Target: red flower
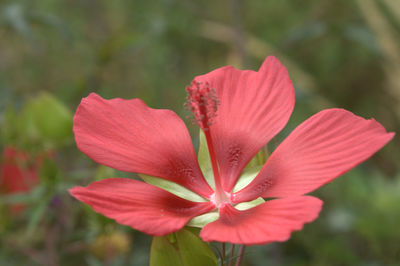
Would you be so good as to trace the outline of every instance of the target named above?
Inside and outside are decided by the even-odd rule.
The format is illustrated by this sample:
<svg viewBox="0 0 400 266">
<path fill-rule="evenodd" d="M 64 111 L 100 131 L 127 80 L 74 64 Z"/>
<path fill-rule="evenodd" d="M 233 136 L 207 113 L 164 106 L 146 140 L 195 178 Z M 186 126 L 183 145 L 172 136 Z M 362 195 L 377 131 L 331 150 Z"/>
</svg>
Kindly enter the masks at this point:
<svg viewBox="0 0 400 266">
<path fill-rule="evenodd" d="M 394 133 L 387 133 L 383 127 L 374 120 L 366 120 L 342 109 L 330 109 L 319 112 L 297 127 L 279 146 L 272 154 L 254 180 L 244 188 L 236 192 L 232 190 L 245 167 L 261 148 L 269 142 L 286 124 L 294 107 L 294 91 L 286 70 L 275 57 L 268 57 L 257 72 L 249 70 L 241 71 L 230 66 L 221 68 L 196 78 L 188 90 L 188 104 L 205 135 L 213 168 L 214 190 L 206 181 L 197 161 L 190 136 L 182 120 L 173 111 L 151 109 L 138 99 L 127 100 L 119 99 L 106 100 L 95 94 L 91 94 L 81 102 L 74 118 L 74 131 L 77 144 L 80 150 L 97 162 L 122 171 L 134 172 L 157 177 L 174 182 L 202 196 L 205 202 L 195 202 L 183 199 L 155 186 L 137 180 L 114 178 L 95 182 L 86 187 L 75 187 L 69 191 L 74 197 L 92 206 L 94 210 L 123 224 L 152 235 L 163 235 L 179 230 L 193 218 L 217 209 L 220 218 L 203 226 L 200 236 L 206 241 L 230 242 L 240 244 L 263 244 L 275 241 L 286 241 L 292 231 L 301 229 L 304 223 L 314 221 L 320 212 L 322 201 L 306 194 L 331 181 L 367 159 L 393 138 Z M 275 198 L 247 210 L 235 209 L 236 204 L 260 198 Z"/>
<path fill-rule="evenodd" d="M 0 166 L 0 192 L 4 194 L 10 194 L 26 192 L 30 191 L 38 182 L 39 160 L 32 160 L 32 159 L 27 152 L 18 150 L 12 147 L 6 147 L 3 152 L 2 162 Z M 24 207 L 22 204 L 16 204 L 12 206 L 13 213 L 19 213 Z"/>
</svg>

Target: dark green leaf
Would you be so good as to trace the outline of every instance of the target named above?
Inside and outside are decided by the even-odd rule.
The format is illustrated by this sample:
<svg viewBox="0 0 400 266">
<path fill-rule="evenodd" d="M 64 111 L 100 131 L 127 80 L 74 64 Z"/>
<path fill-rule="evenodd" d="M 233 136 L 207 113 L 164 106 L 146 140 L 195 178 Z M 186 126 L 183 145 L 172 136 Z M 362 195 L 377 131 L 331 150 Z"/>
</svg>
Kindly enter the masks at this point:
<svg viewBox="0 0 400 266">
<path fill-rule="evenodd" d="M 207 243 L 203 242 L 198 236 L 189 230 L 183 229 L 168 236 L 158 237 L 154 237 L 151 249 L 150 258 L 150 266 L 157 266 L 161 265 L 170 266 L 212 266 L 218 264 L 217 259 Z"/>
<path fill-rule="evenodd" d="M 174 244 L 170 242 L 168 236 L 164 236 L 160 237 L 154 237 L 152 242 L 150 256 L 150 266 L 157 266 L 161 265 L 168 266 L 183 266 L 183 264 L 178 251 Z"/>
</svg>

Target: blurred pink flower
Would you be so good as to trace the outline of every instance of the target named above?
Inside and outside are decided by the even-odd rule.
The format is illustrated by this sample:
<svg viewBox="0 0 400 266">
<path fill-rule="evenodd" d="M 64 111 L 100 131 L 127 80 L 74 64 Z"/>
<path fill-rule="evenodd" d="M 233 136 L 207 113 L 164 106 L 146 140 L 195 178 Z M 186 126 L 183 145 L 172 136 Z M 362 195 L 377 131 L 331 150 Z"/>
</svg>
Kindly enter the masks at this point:
<svg viewBox="0 0 400 266">
<path fill-rule="evenodd" d="M 77 145 L 80 150 L 97 162 L 122 171 L 139 173 L 154 176 L 174 182 L 204 197 L 205 202 L 194 202 L 181 198 L 153 185 L 130 179 L 112 178 L 95 182 L 86 187 L 75 187 L 69 191 L 76 198 L 92 206 L 94 210 L 123 224 L 152 235 L 165 235 L 181 229 L 194 217 L 218 209 L 220 218 L 205 225 L 200 234 L 203 240 L 247 244 L 264 244 L 288 239 L 292 231 L 301 229 L 304 224 L 317 218 L 322 206 L 322 201 L 306 194 L 331 181 L 367 159 L 393 138 L 394 133 L 388 133 L 376 120 L 366 120 L 342 109 L 330 109 L 319 112 L 298 126 L 276 149 L 251 183 L 239 191 L 233 192 L 233 188 L 247 164 L 286 124 L 294 107 L 294 90 L 286 70 L 275 57 L 267 57 L 258 72 L 247 70 L 243 71 L 227 66 L 195 78 L 191 86 L 187 88 L 188 96 L 188 105 L 205 134 L 213 170 L 215 190 L 207 183 L 199 166 L 190 136 L 182 120 L 173 111 L 148 108 L 140 99 L 125 100 L 117 99 L 106 100 L 93 93 L 82 100 L 74 117 L 74 132 Z M 236 204 L 260 198 L 273 198 L 255 207 L 245 210 L 235 209 Z"/>
<path fill-rule="evenodd" d="M 0 166 L 0 192 L 3 194 L 12 194 L 26 192 L 30 191 L 38 182 L 38 174 L 40 167 L 41 163 L 39 159 L 32 158 L 26 151 L 19 150 L 13 147 L 8 147 L 4 148 L 3 152 L 2 159 Z M 11 206 L 14 213 L 18 213 L 23 210 L 24 206 L 23 204 L 15 204 Z"/>
</svg>

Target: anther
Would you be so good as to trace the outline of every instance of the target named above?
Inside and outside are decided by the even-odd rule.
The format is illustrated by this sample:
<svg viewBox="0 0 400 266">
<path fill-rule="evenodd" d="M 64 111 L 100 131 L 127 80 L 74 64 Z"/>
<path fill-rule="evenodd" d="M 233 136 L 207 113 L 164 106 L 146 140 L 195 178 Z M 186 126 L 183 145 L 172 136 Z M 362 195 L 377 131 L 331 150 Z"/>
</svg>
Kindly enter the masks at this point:
<svg viewBox="0 0 400 266">
<path fill-rule="evenodd" d="M 186 108 L 191 111 L 194 117 L 194 121 L 204 130 L 208 130 L 213 121 L 216 116 L 216 112 L 219 104 L 217 97 L 214 90 L 210 87 L 208 83 L 204 83 L 193 81 L 191 85 L 186 87 L 187 95 L 187 101 L 185 105 Z"/>
</svg>

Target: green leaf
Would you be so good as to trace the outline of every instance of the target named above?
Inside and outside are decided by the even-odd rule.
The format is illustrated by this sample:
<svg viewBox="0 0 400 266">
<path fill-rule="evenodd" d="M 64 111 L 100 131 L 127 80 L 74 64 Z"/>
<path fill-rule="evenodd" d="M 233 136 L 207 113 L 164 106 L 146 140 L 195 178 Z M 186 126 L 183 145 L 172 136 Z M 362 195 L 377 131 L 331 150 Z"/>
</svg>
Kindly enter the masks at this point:
<svg viewBox="0 0 400 266">
<path fill-rule="evenodd" d="M 24 203 L 28 203 L 32 201 L 32 195 L 25 193 L 21 192 L 23 193 L 17 193 L 2 195 L 0 197 L 0 206 L 4 204 L 11 204 Z"/>
<path fill-rule="evenodd" d="M 48 207 L 48 198 L 46 198 L 36 206 L 35 207 L 31 213 L 30 216 L 29 222 L 26 229 L 26 234 L 28 235 L 32 235 L 37 228 Z"/>
<path fill-rule="evenodd" d="M 210 248 L 208 244 L 204 242 L 197 236 L 193 233 L 185 229 L 176 232 L 178 248 L 181 254 L 182 262 L 183 260 L 183 265 L 192 266 L 200 266 L 217 265 L 218 261 L 215 255 Z"/>
<path fill-rule="evenodd" d="M 150 266 L 157 266 L 161 265 L 170 266 L 213 266 L 218 264 L 218 261 L 215 255 L 210 248 L 208 244 L 204 242 L 194 233 L 186 229 L 184 229 L 172 234 L 174 237 L 168 236 L 158 237 L 154 237 L 151 248 L 150 259 Z"/>
<path fill-rule="evenodd" d="M 173 182 L 159 178 L 151 176 L 140 174 L 139 176 L 147 183 L 161 188 L 167 191 L 180 197 L 191 201 L 198 202 L 206 202 L 207 200 L 199 195 Z"/>
<path fill-rule="evenodd" d="M 247 166 L 237 181 L 232 191 L 234 193 L 242 189 L 247 186 L 250 182 L 254 180 L 254 179 L 258 174 L 262 167 L 262 165 L 260 165 L 256 166 L 247 168 Z"/>
<path fill-rule="evenodd" d="M 168 266 L 183 266 L 183 263 L 181 259 L 178 251 L 174 244 L 170 242 L 167 236 L 160 237 L 153 237 L 150 254 L 150 261 L 149 266 L 157 266 L 161 265 Z"/>
<path fill-rule="evenodd" d="M 248 202 L 243 202 L 236 205 L 234 207 L 239 210 L 246 210 L 252 208 L 265 202 L 266 201 L 262 198 L 260 197 L 256 199 Z"/>
<path fill-rule="evenodd" d="M 215 211 L 203 214 L 195 217 L 190 220 L 187 224 L 187 226 L 202 228 L 207 224 L 216 220 L 219 218 L 219 214 L 217 210 L 215 210 Z"/>
<path fill-rule="evenodd" d="M 110 167 L 102 165 L 99 165 L 96 170 L 95 175 L 95 180 L 99 180 L 107 178 L 112 178 L 116 176 L 116 170 Z"/>
<path fill-rule="evenodd" d="M 265 151 L 262 148 L 256 155 L 256 156 L 252 158 L 252 159 L 246 166 L 247 170 L 249 168 L 253 168 L 259 166 L 263 166 L 265 163 L 267 159 L 267 155 Z"/>
<path fill-rule="evenodd" d="M 41 181 L 45 182 L 43 183 L 45 184 L 51 186 L 49 187 L 54 187 L 60 180 L 60 172 L 58 166 L 54 160 L 50 158 L 44 158 L 41 166 L 40 175 Z"/>
<path fill-rule="evenodd" d="M 4 195 L 0 195 L 0 206 L 3 204 L 21 204 L 19 203 L 26 204 L 30 204 L 42 201 L 43 198 L 45 193 L 45 188 L 42 186 L 37 186 L 28 192 L 23 192 L 11 194 Z"/>
<path fill-rule="evenodd" d="M 35 123 L 34 114 L 27 109 L 26 105 L 22 113 L 17 117 L 16 121 L 17 131 L 18 131 L 17 140 L 21 141 L 22 142 L 26 145 L 28 143 L 35 143 L 37 139 L 38 141 L 40 138 L 40 131 L 39 133 Z"/>
<path fill-rule="evenodd" d="M 199 137 L 198 161 L 201 169 L 206 180 L 213 189 L 215 189 L 215 185 L 214 182 L 212 169 L 210 157 L 208 148 L 205 136 L 202 130 L 200 130 Z"/>
<path fill-rule="evenodd" d="M 64 141 L 69 137 L 72 136 L 72 115 L 68 109 L 57 99 L 48 93 L 42 93 L 27 103 L 23 113 L 23 120 L 27 123 L 33 123 L 28 125 L 30 129 L 30 132 L 38 133 L 38 136 L 44 141 L 51 145 L 59 144 Z"/>
</svg>

